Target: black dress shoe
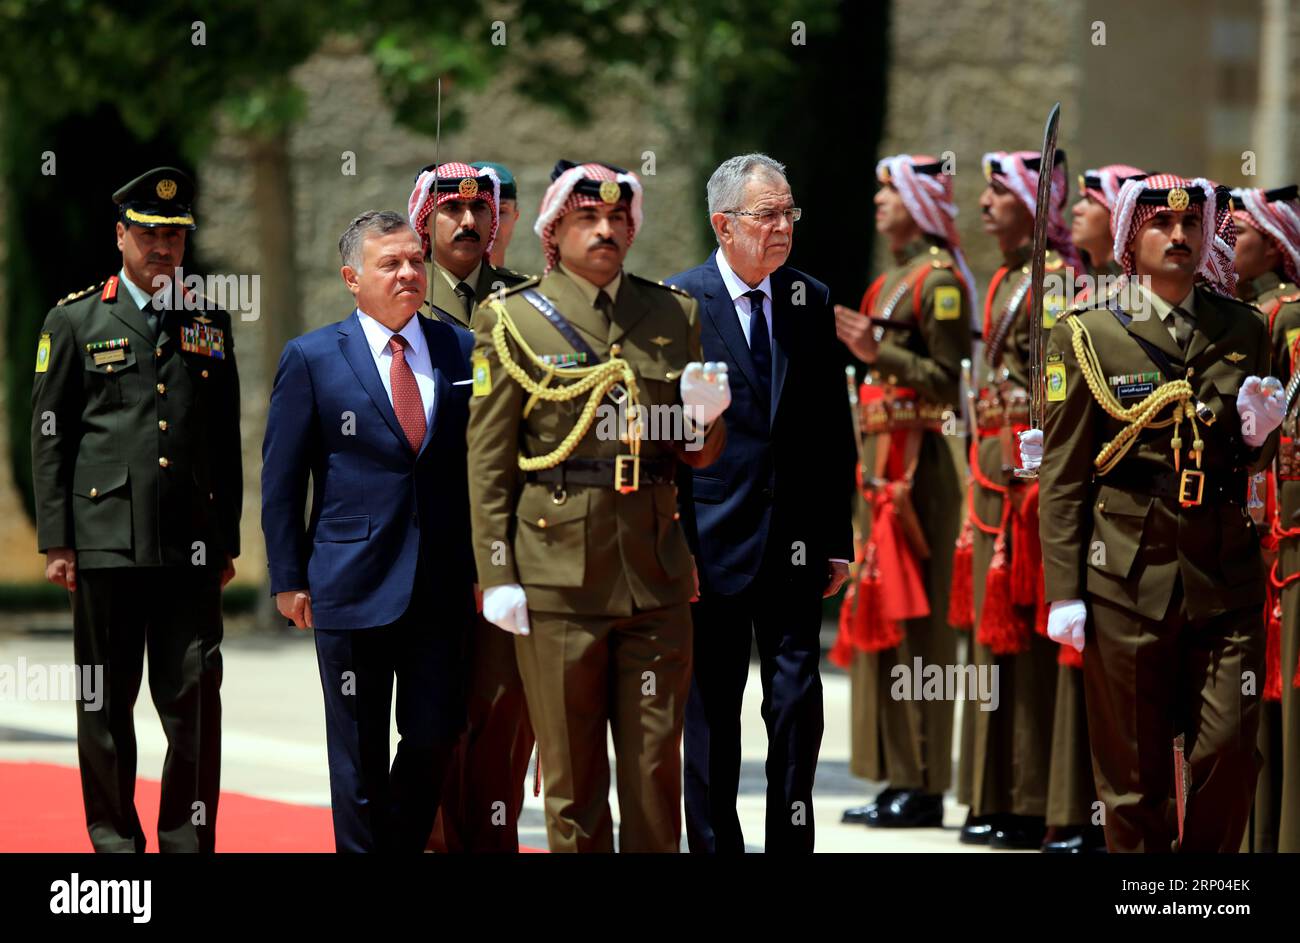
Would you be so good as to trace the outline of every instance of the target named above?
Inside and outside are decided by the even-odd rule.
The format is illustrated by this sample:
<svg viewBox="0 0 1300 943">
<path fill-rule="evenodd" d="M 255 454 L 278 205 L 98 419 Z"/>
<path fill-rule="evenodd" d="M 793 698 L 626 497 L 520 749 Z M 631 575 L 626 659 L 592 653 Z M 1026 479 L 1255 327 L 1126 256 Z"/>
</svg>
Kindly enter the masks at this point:
<svg viewBox="0 0 1300 943">
<path fill-rule="evenodd" d="M 967 819 L 960 831 L 959 839 L 961 843 L 973 845 L 988 845 L 995 829 L 999 823 L 999 815 L 978 816 L 968 813 Z"/>
<path fill-rule="evenodd" d="M 865 805 L 846 809 L 842 816 L 842 824 L 865 824 L 881 803 L 887 803 L 895 796 L 899 794 L 901 790 L 890 788 L 886 788 L 875 797 L 872 801 Z"/>
<path fill-rule="evenodd" d="M 1055 829 L 1056 833 L 1051 841 L 1045 841 L 1041 849 L 1042 853 L 1073 854 L 1106 853 L 1106 848 L 1103 830 L 1092 825 L 1085 827 L 1070 827 Z"/>
<path fill-rule="evenodd" d="M 915 790 L 903 790 L 898 792 L 886 802 L 879 804 L 873 812 L 867 815 L 865 823 L 868 827 L 891 828 L 910 828 L 941 827 L 943 818 L 943 804 L 942 795 L 925 793 Z"/>
<path fill-rule="evenodd" d="M 1045 820 L 1041 817 L 1013 815 L 1008 815 L 994 830 L 990 843 L 991 847 L 1012 850 L 1038 849 L 1042 846 L 1046 831 Z"/>
</svg>

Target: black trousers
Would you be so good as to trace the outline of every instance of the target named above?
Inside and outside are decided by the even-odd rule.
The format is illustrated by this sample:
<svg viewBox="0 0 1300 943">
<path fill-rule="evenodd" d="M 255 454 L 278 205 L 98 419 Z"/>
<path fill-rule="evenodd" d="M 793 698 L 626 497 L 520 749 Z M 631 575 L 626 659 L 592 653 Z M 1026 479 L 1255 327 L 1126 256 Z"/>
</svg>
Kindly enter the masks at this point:
<svg viewBox="0 0 1300 943">
<path fill-rule="evenodd" d="M 134 802 L 137 755 L 132 713 L 141 684 L 146 649 L 148 657 L 150 693 L 169 742 L 162 772 L 158 832 L 160 852 L 213 852 L 220 772 L 222 631 L 220 570 L 207 567 L 141 567 L 78 570 L 77 590 L 72 593 L 75 659 L 79 666 L 103 667 L 103 695 L 96 711 L 84 698 L 77 706 L 77 736 L 86 823 L 96 852 L 144 852 L 145 838 Z"/>
<path fill-rule="evenodd" d="M 474 607 L 470 586 L 465 586 L 465 599 L 441 600 L 437 612 L 426 588 L 428 580 L 417 574 L 416 587 L 410 606 L 397 622 L 384 627 L 344 630 L 314 630 L 324 696 L 333 821 L 338 852 L 423 851 L 431 833 L 450 756 L 464 725 L 468 634 L 472 626 Z M 396 682 L 396 720 L 400 741 L 390 769 L 390 721 Z"/>
<path fill-rule="evenodd" d="M 688 847 L 691 852 L 743 853 L 744 841 L 736 809 L 741 768 L 741 706 L 748 673 L 752 638 L 757 641 L 763 690 L 762 712 L 768 735 L 765 847 L 766 852 L 813 852 L 815 836 L 812 791 L 824 724 L 822 685 L 819 672 L 823 571 L 795 580 L 782 577 L 780 563 L 761 572 L 745 591 L 734 596 L 703 593 L 692 609 L 694 628 L 694 672 L 686 712 L 684 736 L 684 787 Z"/>
</svg>

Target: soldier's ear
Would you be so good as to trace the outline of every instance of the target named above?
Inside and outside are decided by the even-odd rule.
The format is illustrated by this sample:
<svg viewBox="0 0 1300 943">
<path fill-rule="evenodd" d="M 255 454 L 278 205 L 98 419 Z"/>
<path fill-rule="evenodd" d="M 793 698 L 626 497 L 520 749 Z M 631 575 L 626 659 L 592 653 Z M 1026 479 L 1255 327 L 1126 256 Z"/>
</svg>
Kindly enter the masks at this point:
<svg viewBox="0 0 1300 943">
<path fill-rule="evenodd" d="M 115 226 L 117 247 L 119 251 L 124 251 L 125 238 L 127 227 L 123 222 L 118 221 Z"/>
</svg>

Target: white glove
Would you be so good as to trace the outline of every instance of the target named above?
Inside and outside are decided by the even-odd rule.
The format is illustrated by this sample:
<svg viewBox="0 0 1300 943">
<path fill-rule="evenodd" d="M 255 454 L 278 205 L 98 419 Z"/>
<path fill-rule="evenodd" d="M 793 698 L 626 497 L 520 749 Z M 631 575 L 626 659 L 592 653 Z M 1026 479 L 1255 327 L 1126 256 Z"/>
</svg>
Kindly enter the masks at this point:
<svg viewBox="0 0 1300 943">
<path fill-rule="evenodd" d="M 726 362 L 692 362 L 687 365 L 682 374 L 680 384 L 682 400 L 689 416 L 699 426 L 707 426 L 716 420 L 730 404 L 731 398 Z"/>
<path fill-rule="evenodd" d="M 1025 469 L 1034 470 L 1039 468 L 1043 454 L 1043 433 L 1041 429 L 1029 429 L 1019 434 L 1020 466 Z"/>
<path fill-rule="evenodd" d="M 1272 432 L 1281 424 L 1285 405 L 1285 392 L 1277 378 L 1269 377 L 1263 380 L 1255 376 L 1247 376 L 1237 395 L 1237 409 L 1242 422 L 1243 440 L 1252 448 L 1261 446 Z M 1253 417 L 1253 431 L 1247 435 L 1245 430 L 1249 421 L 1247 417 Z"/>
<path fill-rule="evenodd" d="M 1079 599 L 1053 601 L 1050 606 L 1047 628 L 1049 638 L 1063 645 L 1072 645 L 1079 653 L 1083 652 L 1085 644 L 1085 629 L 1087 613 L 1085 603 Z"/>
<path fill-rule="evenodd" d="M 530 627 L 526 596 L 522 586 L 518 584 L 505 584 L 485 589 L 483 596 L 483 614 L 485 619 L 502 629 L 516 635 L 529 635 Z"/>
</svg>

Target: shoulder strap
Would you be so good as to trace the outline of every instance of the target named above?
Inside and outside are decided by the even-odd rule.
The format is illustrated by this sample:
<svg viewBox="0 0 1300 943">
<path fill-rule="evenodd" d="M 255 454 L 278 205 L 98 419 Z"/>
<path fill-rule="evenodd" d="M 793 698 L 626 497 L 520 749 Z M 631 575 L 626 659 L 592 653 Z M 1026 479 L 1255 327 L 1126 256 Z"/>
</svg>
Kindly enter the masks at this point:
<svg viewBox="0 0 1300 943">
<path fill-rule="evenodd" d="M 545 317 L 548 321 L 577 352 L 585 354 L 590 364 L 601 363 L 600 359 L 590 346 L 547 298 L 534 288 L 530 288 L 521 292 L 522 296 Z"/>
<path fill-rule="evenodd" d="M 880 292 L 886 279 L 886 274 L 881 274 L 871 283 L 863 297 L 859 309 L 862 314 L 870 314 L 875 302 L 876 298 Z"/>
<path fill-rule="evenodd" d="M 1167 354 L 1149 341 L 1135 334 L 1129 335 L 1139 344 L 1150 359 L 1156 364 L 1168 382 L 1184 378 L 1179 372 L 1175 370 Z M 1126 330 L 1132 319 L 1130 315 L 1115 307 L 1106 308 Z"/>
</svg>

